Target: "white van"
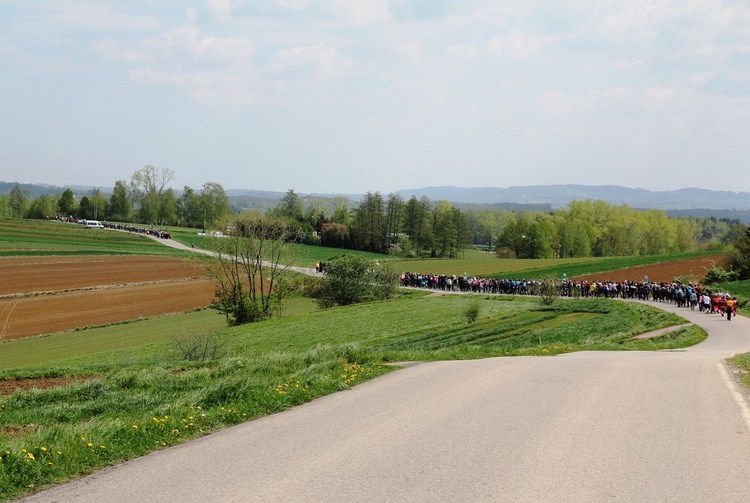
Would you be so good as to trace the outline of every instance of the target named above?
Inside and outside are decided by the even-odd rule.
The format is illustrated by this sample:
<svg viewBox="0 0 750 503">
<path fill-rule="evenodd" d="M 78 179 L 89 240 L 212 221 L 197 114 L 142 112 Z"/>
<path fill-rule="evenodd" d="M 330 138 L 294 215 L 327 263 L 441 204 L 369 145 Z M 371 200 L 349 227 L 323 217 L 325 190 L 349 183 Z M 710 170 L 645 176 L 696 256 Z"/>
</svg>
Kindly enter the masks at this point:
<svg viewBox="0 0 750 503">
<path fill-rule="evenodd" d="M 90 228 L 94 229 L 99 228 L 104 228 L 103 224 L 99 221 L 95 220 L 84 220 L 83 223 L 85 227 L 86 228 Z"/>
</svg>

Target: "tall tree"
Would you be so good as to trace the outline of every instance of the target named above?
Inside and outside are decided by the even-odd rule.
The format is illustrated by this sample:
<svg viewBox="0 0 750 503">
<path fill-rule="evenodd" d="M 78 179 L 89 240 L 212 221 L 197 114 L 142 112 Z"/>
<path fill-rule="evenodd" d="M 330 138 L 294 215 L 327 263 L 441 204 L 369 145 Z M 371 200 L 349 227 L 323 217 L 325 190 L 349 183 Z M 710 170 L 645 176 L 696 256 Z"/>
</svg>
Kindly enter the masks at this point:
<svg viewBox="0 0 750 503">
<path fill-rule="evenodd" d="M 304 220 L 304 205 L 300 197 L 295 193 L 293 189 L 289 189 L 279 202 L 274 211 L 275 214 L 300 222 Z"/>
<path fill-rule="evenodd" d="M 151 165 L 147 165 L 143 168 L 133 173 L 130 184 L 133 198 L 140 206 L 138 209 L 139 218 L 141 222 L 154 224 L 159 223 L 160 201 L 168 183 L 175 179 L 176 176 L 174 171 L 167 167 L 157 168 Z"/>
<path fill-rule="evenodd" d="M 115 182 L 115 185 L 109 201 L 109 218 L 113 220 L 122 221 L 126 222 L 130 220 L 132 212 L 132 203 L 127 190 L 126 181 L 120 180 Z"/>
<path fill-rule="evenodd" d="M 47 219 L 55 213 L 55 205 L 53 200 L 48 194 L 43 194 L 31 202 L 27 215 L 29 218 L 36 219 Z"/>
<path fill-rule="evenodd" d="M 186 227 L 199 227 L 205 224 L 204 212 L 200 198 L 191 187 L 185 185 L 182 193 L 177 202 L 177 211 L 178 225 Z M 204 226 L 204 232 L 206 230 Z"/>
<path fill-rule="evenodd" d="M 364 197 L 359 206 L 354 211 L 354 217 L 350 231 L 352 240 L 356 248 L 378 253 L 384 253 L 386 246 L 386 229 L 385 222 L 386 218 L 383 199 L 379 192 L 372 193 L 368 192 Z"/>
<path fill-rule="evenodd" d="M 73 215 L 77 213 L 77 203 L 74 195 L 71 189 L 67 188 L 61 195 L 58 200 L 57 204 L 59 211 L 62 216 L 67 217 Z"/>
<path fill-rule="evenodd" d="M 17 183 L 10 192 L 10 205 L 12 212 L 12 216 L 16 218 L 24 218 L 28 204 L 29 197 L 28 192 L 20 187 Z"/>
<path fill-rule="evenodd" d="M 158 224 L 161 225 L 172 225 L 176 223 L 177 219 L 177 203 L 173 188 L 169 188 L 163 193 L 159 199 Z"/>
<path fill-rule="evenodd" d="M 217 182 L 206 182 L 201 189 L 200 202 L 205 220 L 204 226 L 208 225 L 212 227 L 216 227 L 216 223 L 229 214 L 229 199 L 221 184 Z"/>
<path fill-rule="evenodd" d="M 94 188 L 92 192 L 90 199 L 93 207 L 93 219 L 97 220 L 102 219 L 106 214 L 106 207 L 107 203 L 105 198 L 101 193 L 100 189 Z"/>
<path fill-rule="evenodd" d="M 398 236 L 401 230 L 404 202 L 402 198 L 398 195 L 391 193 L 388 197 L 386 213 L 386 249 L 390 249 L 394 244 L 398 242 Z"/>
</svg>

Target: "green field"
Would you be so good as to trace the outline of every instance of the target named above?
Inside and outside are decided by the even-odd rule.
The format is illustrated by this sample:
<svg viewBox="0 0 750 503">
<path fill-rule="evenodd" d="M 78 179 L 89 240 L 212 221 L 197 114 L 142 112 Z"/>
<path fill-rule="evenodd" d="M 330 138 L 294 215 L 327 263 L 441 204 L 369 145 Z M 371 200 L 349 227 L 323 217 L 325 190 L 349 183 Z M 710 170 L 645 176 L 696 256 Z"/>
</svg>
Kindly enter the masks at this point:
<svg viewBox="0 0 750 503">
<path fill-rule="evenodd" d="M 618 270 L 626 268 L 715 254 L 715 252 L 697 252 L 665 255 L 622 257 L 598 257 L 555 259 L 501 259 L 492 254 L 472 249 L 466 251 L 462 259 L 395 260 L 391 262 L 396 270 L 427 274 L 441 274 L 461 276 L 465 274 L 469 276 L 526 278 L 569 278 Z"/>
<path fill-rule="evenodd" d="M 582 350 L 651 350 L 686 347 L 702 340 L 706 334 L 697 327 L 683 328 L 655 339 L 634 340 L 636 334 L 683 323 L 679 317 L 637 303 L 596 300 L 559 299 L 549 308 L 533 297 L 437 295 L 412 290 L 393 300 L 319 311 L 311 299 L 292 298 L 285 317 L 238 327 L 227 328 L 222 317 L 208 309 L 0 343 L 0 380 L 61 377 L 76 380 L 63 387 L 16 392 L 0 398 L 0 499 L 5 500 L 121 461 L 188 440 L 226 426 L 285 409 L 349 387 L 395 369 L 389 362 L 523 355 L 549 355 Z M 0 250 L 6 255 L 21 254 L 174 253 L 171 249 L 145 237 L 107 231 L 92 231 L 54 222 L 0 221 Z M 508 262 L 473 252 L 454 265 L 468 274 L 503 273 Z M 205 360 L 187 360 L 183 348 L 194 340 L 220 347 L 218 356 Z M 298 247 L 305 261 L 330 258 L 331 249 Z M 479 301 L 479 317 L 475 323 L 466 322 L 465 311 L 473 297 Z M 437 273 L 446 261 L 423 263 Z M 417 261 L 407 261 L 403 270 L 416 270 Z M 528 265 L 543 266 L 541 262 L 512 261 Z M 590 259 L 580 264 L 605 263 Z M 565 261 L 567 268 L 579 262 Z"/>
<path fill-rule="evenodd" d="M 183 252 L 166 247 L 146 236 L 138 234 L 99 229 L 86 229 L 79 225 L 53 221 L 0 219 L 0 256 L 65 255 L 83 255 L 124 254 L 189 256 L 188 252 Z"/>
</svg>

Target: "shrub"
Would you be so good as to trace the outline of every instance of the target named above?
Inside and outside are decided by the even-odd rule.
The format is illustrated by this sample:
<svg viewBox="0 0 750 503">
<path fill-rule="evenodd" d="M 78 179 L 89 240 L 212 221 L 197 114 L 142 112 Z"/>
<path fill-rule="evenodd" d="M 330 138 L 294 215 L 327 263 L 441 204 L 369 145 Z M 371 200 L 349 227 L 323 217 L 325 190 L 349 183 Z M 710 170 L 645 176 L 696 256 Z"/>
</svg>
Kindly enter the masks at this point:
<svg viewBox="0 0 750 503">
<path fill-rule="evenodd" d="M 712 268 L 706 268 L 706 273 L 704 279 L 704 283 L 708 284 L 725 283 L 735 281 L 738 279 L 738 273 L 734 271 L 728 271 L 712 262 Z"/>
<path fill-rule="evenodd" d="M 481 304 L 479 298 L 473 297 L 464 307 L 462 313 L 467 323 L 471 324 L 475 322 L 478 318 L 481 308 Z"/>
<path fill-rule="evenodd" d="M 184 360 L 201 362 L 215 360 L 227 355 L 227 341 L 217 329 L 212 331 L 195 333 L 174 337 L 171 342 L 173 348 Z"/>
</svg>

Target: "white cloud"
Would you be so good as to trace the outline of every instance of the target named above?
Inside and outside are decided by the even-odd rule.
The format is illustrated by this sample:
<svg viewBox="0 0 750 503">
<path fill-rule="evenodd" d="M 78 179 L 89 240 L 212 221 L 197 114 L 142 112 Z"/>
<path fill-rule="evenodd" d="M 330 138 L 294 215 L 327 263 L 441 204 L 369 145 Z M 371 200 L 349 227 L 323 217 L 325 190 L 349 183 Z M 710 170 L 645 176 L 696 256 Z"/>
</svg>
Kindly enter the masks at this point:
<svg viewBox="0 0 750 503">
<path fill-rule="evenodd" d="M 388 0 L 336 0 L 333 7 L 334 9 L 345 22 L 352 25 L 365 25 L 376 24 L 389 21 L 393 18 L 389 7 Z"/>
<path fill-rule="evenodd" d="M 216 18 L 221 19 L 226 19 L 239 4 L 239 0 L 205 0 L 205 4 L 208 9 Z"/>
<path fill-rule="evenodd" d="M 308 0 L 274 0 L 274 4 L 283 9 L 291 11 L 301 11 L 305 9 L 308 5 Z"/>
<path fill-rule="evenodd" d="M 199 29 L 194 26 L 182 26 L 165 32 L 140 42 L 134 48 L 124 48 L 111 37 L 94 43 L 93 48 L 110 59 L 121 59 L 127 61 L 155 61 L 176 62 L 185 57 L 198 58 L 215 61 L 245 61 L 255 53 L 256 49 L 255 44 L 245 37 L 222 37 L 202 36 Z"/>
<path fill-rule="evenodd" d="M 481 55 L 481 51 L 474 45 L 465 43 L 463 44 L 451 45 L 446 48 L 446 52 L 450 55 L 462 59 L 466 59 L 470 60 L 477 59 Z"/>
<path fill-rule="evenodd" d="M 553 35 L 538 35 L 526 32 L 516 26 L 507 33 L 499 34 L 493 37 L 488 41 L 487 47 L 491 54 L 496 54 L 507 55 L 512 57 L 523 58 L 534 56 L 553 43 L 554 39 Z"/>
<path fill-rule="evenodd" d="M 549 92 L 541 94 L 537 99 L 537 104 L 543 112 L 549 115 L 564 115 L 570 113 L 576 109 L 576 100 L 572 97 L 566 94 L 557 92 Z"/>
<path fill-rule="evenodd" d="M 4 38 L 0 38 L 0 54 L 9 54 L 13 53 L 17 51 L 17 48 L 10 42 L 6 39 Z"/>
<path fill-rule="evenodd" d="M 698 86 L 703 86 L 715 78 L 715 72 L 703 72 L 701 73 L 695 73 L 690 76 L 690 81 Z"/>
<path fill-rule="evenodd" d="M 353 61 L 342 56 L 334 47 L 321 43 L 312 45 L 298 46 L 282 50 L 277 54 L 273 61 L 265 68 L 269 73 L 288 78 L 312 78 L 333 79 L 342 78 L 348 76 L 354 67 Z"/>
<path fill-rule="evenodd" d="M 54 12 L 53 17 L 58 25 L 67 27 L 87 30 L 97 32 L 126 31 L 144 31 L 154 29 L 157 25 L 157 21 L 153 18 L 145 15 L 120 12 L 116 10 L 117 6 L 109 3 L 101 2 L 56 2 L 48 5 Z"/>
</svg>

